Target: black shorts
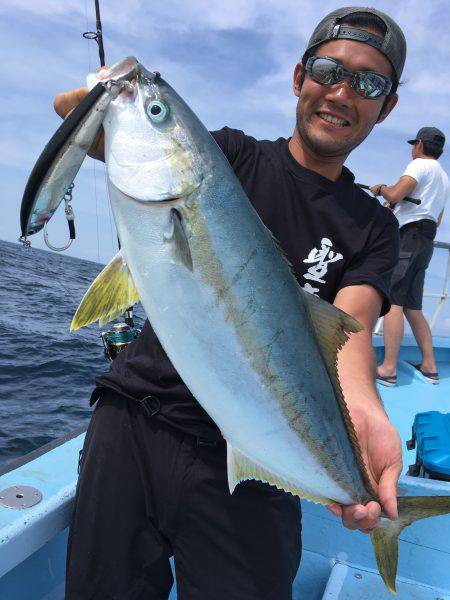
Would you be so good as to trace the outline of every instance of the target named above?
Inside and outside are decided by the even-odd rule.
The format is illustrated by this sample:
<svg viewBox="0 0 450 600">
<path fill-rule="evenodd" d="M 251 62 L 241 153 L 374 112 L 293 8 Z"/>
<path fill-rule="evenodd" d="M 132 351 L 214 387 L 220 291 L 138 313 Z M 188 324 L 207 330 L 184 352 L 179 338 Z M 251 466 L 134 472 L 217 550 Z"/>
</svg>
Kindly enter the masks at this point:
<svg viewBox="0 0 450 600">
<path fill-rule="evenodd" d="M 430 220 L 422 220 L 407 224 L 400 229 L 400 243 L 399 260 L 392 277 L 390 293 L 391 303 L 408 309 L 421 310 L 425 273 L 433 253 L 433 242 L 436 232 L 436 223 Z"/>
<path fill-rule="evenodd" d="M 297 498 L 260 482 L 250 481 L 239 484 L 233 495 L 229 493 L 226 471 L 226 447 L 223 441 L 211 445 L 145 414 L 140 405 L 112 391 L 105 391 L 95 410 L 86 436 L 69 539 L 67 558 L 66 600 L 162 600 L 168 597 L 173 581 L 169 558 L 174 556 L 178 600 L 291 600 L 293 583 L 301 557 L 301 517 Z"/>
</svg>

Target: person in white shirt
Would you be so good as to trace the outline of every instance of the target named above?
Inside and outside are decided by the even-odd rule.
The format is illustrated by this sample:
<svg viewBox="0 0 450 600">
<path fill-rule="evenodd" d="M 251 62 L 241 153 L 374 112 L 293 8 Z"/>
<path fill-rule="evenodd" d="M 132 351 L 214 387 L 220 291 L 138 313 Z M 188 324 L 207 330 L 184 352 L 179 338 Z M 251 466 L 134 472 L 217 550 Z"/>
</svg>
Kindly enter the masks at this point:
<svg viewBox="0 0 450 600">
<path fill-rule="evenodd" d="M 415 139 L 407 141 L 412 145 L 412 160 L 401 177 L 395 185 L 377 184 L 371 187 L 372 193 L 383 197 L 392 209 L 399 222 L 400 230 L 400 250 L 398 264 L 393 274 L 391 288 L 391 311 L 385 316 L 384 323 L 385 357 L 383 363 L 377 368 L 377 381 L 383 385 L 395 386 L 397 381 L 396 375 L 398 355 L 404 331 L 403 314 L 407 318 L 422 354 L 421 364 L 415 365 L 426 379 L 433 384 L 439 383 L 433 350 L 431 330 L 422 312 L 422 301 L 425 272 L 433 252 L 433 242 L 450 190 L 449 178 L 438 162 L 445 144 L 445 136 L 439 129 L 432 127 L 424 127 L 419 130 Z M 408 195 L 421 200 L 419 205 L 404 200 Z"/>
</svg>

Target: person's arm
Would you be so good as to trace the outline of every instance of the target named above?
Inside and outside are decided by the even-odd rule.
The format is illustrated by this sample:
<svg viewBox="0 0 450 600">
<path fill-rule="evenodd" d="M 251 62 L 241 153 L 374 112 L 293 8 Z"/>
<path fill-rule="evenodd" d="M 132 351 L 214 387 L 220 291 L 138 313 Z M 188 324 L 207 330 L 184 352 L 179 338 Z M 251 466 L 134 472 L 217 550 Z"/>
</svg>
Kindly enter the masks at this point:
<svg viewBox="0 0 450 600">
<path fill-rule="evenodd" d="M 370 191 L 376 196 L 381 195 L 390 204 L 395 204 L 400 202 L 407 196 L 409 196 L 416 186 L 417 182 L 414 178 L 408 175 L 403 175 L 397 182 L 397 183 L 391 186 L 384 184 L 378 184 L 371 186 Z"/>
<path fill-rule="evenodd" d="M 84 98 L 88 93 L 88 89 L 85 87 L 81 87 L 67 92 L 63 92 L 57 95 L 54 100 L 54 109 L 57 114 L 64 119 L 69 115 L 72 111 Z M 89 150 L 88 155 L 93 158 L 105 162 L 104 151 L 104 132 L 103 127 L 101 127 L 92 144 Z"/>
<path fill-rule="evenodd" d="M 338 372 L 345 399 L 358 436 L 364 460 L 370 476 L 377 491 L 385 514 L 391 518 L 397 518 L 396 485 L 402 469 L 401 441 L 398 433 L 389 420 L 379 397 L 375 384 L 376 361 L 372 343 L 372 333 L 382 305 L 382 296 L 374 287 L 368 284 L 346 286 L 340 289 L 333 304 L 356 318 L 363 325 L 364 330 L 351 336 L 338 355 Z M 366 506 L 360 505 L 344 506 L 334 505 L 329 509 L 336 515 L 342 517 L 343 524 L 350 529 L 358 529 L 364 532 L 368 532 L 379 524 L 381 506 L 376 502 L 369 502 Z"/>
<path fill-rule="evenodd" d="M 444 212 L 444 210 L 443 208 L 439 214 L 437 222 L 437 227 L 439 227 L 442 221 L 443 216 Z"/>
</svg>

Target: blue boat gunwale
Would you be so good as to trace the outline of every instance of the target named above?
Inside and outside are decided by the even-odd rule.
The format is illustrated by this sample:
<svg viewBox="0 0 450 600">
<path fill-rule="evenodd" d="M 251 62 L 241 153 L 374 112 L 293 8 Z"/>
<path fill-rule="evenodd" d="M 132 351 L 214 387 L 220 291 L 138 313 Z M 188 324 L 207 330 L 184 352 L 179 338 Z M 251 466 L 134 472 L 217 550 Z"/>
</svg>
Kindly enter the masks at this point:
<svg viewBox="0 0 450 600">
<path fill-rule="evenodd" d="M 87 429 L 87 425 L 82 425 L 72 430 L 60 437 L 53 440 L 26 454 L 8 461 L 4 465 L 0 467 L 0 477 L 32 461 L 67 442 L 85 432 Z"/>
</svg>

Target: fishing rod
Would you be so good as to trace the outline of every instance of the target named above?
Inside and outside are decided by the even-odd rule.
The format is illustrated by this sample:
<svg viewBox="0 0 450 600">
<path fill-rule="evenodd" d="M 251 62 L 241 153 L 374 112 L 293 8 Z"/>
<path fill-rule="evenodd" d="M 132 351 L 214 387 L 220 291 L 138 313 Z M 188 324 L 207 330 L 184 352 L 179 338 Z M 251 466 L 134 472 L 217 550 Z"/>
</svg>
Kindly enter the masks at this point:
<svg viewBox="0 0 450 600">
<path fill-rule="evenodd" d="M 101 67 L 105 66 L 105 56 L 103 40 L 103 33 L 100 12 L 99 0 L 95 0 L 96 24 L 96 32 L 91 31 L 83 33 L 83 38 L 88 39 L 94 40 L 97 42 L 100 62 Z"/>
<path fill-rule="evenodd" d="M 105 356 L 112 361 L 123 348 L 124 348 L 139 335 L 140 330 L 134 327 L 133 305 L 125 311 L 124 323 L 115 323 L 110 330 L 101 332 L 101 337 L 104 347 Z M 105 54 L 103 40 L 103 32 L 100 11 L 99 0 L 95 0 L 96 26 L 96 31 L 91 31 L 83 33 L 83 38 L 91 40 L 95 40 L 98 46 L 99 58 L 101 67 L 105 67 Z M 117 238 L 119 250 L 121 246 L 119 237 Z"/>
<path fill-rule="evenodd" d="M 419 205 L 421 204 L 421 200 L 420 199 L 416 199 L 408 196 L 406 196 L 402 199 L 405 201 L 407 201 L 414 204 Z M 370 186 L 364 184 L 358 183 L 356 185 L 365 190 L 369 190 L 371 189 Z"/>
</svg>

